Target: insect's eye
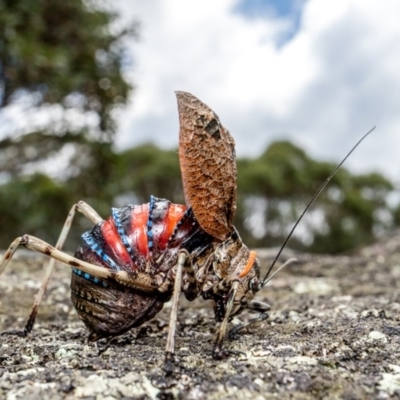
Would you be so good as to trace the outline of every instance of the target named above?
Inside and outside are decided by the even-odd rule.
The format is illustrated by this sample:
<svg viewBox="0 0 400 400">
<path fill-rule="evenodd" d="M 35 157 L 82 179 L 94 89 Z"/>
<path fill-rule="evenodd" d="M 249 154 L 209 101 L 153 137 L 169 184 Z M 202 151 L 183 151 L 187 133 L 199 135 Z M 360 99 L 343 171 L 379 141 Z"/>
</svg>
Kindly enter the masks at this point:
<svg viewBox="0 0 400 400">
<path fill-rule="evenodd" d="M 260 282 L 258 278 L 257 277 L 253 277 L 249 282 L 249 289 L 254 293 L 259 291 L 261 287 L 260 286 Z"/>
</svg>

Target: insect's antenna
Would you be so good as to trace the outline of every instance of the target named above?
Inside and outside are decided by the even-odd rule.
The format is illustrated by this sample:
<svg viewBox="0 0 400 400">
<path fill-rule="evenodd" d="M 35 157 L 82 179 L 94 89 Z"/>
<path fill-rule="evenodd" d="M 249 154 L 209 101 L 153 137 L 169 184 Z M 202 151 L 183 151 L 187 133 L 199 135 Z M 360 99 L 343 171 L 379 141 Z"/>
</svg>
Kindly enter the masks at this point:
<svg viewBox="0 0 400 400">
<path fill-rule="evenodd" d="M 263 282 L 263 285 L 265 285 L 270 281 L 272 280 L 275 275 L 288 265 L 292 263 L 297 261 L 297 259 L 295 258 L 291 258 L 288 260 L 283 264 L 267 279 L 267 276 Z"/>
<path fill-rule="evenodd" d="M 308 210 L 336 173 L 343 164 L 358 146 L 376 127 L 371 128 L 353 147 L 344 158 L 331 173 L 325 181 L 319 188 L 310 201 L 294 225 L 286 239 L 277 254 L 274 260 L 268 270 L 267 273 L 262 282 L 263 287 L 268 281 L 268 277 L 285 247 L 299 223 Z"/>
</svg>

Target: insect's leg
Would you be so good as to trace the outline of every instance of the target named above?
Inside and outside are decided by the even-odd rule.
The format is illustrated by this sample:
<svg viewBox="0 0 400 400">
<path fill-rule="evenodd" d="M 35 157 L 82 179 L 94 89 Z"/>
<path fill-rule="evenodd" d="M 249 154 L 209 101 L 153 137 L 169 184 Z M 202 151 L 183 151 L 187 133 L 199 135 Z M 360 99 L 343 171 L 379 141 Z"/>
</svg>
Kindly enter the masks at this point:
<svg viewBox="0 0 400 400">
<path fill-rule="evenodd" d="M 103 220 L 95 210 L 89 205 L 85 202 L 83 201 L 79 201 L 78 203 L 74 205 L 71 209 L 71 213 L 74 208 L 75 208 L 75 210 L 81 213 L 89 219 L 93 224 L 97 224 L 97 223 L 102 221 Z M 68 219 L 68 217 L 65 224 L 66 226 Z M 72 221 L 73 216 L 72 214 L 71 221 Z"/>
<path fill-rule="evenodd" d="M 174 288 L 173 292 L 171 313 L 170 318 L 168 335 L 165 354 L 165 370 L 167 374 L 172 373 L 175 344 L 175 337 L 177 321 L 178 306 L 179 302 L 179 297 L 181 290 L 182 278 L 182 274 L 184 267 L 187 262 L 188 257 L 188 253 L 186 251 L 182 251 L 179 253 L 175 277 Z"/>
<path fill-rule="evenodd" d="M 271 308 L 271 306 L 267 303 L 256 300 L 254 300 L 248 303 L 246 308 L 262 313 L 264 313 L 270 310 Z"/>
<path fill-rule="evenodd" d="M 42 240 L 32 236 L 25 235 L 21 238 L 21 244 L 28 248 L 50 256 L 85 273 L 85 272 L 95 277 L 102 279 L 111 279 L 122 285 L 147 293 L 154 293 L 162 291 L 157 274 L 153 277 L 144 272 L 137 272 L 117 271 L 105 268 L 76 258 L 56 249 Z"/>
<path fill-rule="evenodd" d="M 225 337 L 227 326 L 229 319 L 233 306 L 239 284 L 237 281 L 234 281 L 231 287 L 225 313 L 224 318 L 221 324 L 219 332 L 214 346 L 213 353 L 213 358 L 218 359 L 222 359 L 225 354 L 222 350 L 222 345 Z"/>
<path fill-rule="evenodd" d="M 65 253 L 55 248 L 49 244 L 33 236 L 25 235 L 15 239 L 5 254 L 0 264 L 0 273 L 4 270 L 17 248 L 21 245 L 27 248 L 47 255 L 58 261 L 62 262 L 85 273 L 101 279 L 111 279 L 123 285 L 148 293 L 157 293 L 160 287 L 160 283 L 157 278 L 141 272 L 137 272 L 115 271 L 80 260 Z"/>
<path fill-rule="evenodd" d="M 239 333 L 249 326 L 253 325 L 258 322 L 264 321 L 265 320 L 269 317 L 269 313 L 263 313 L 261 314 L 260 314 L 256 317 L 249 320 L 245 323 L 244 324 L 240 324 L 234 327 L 229 331 L 228 335 L 230 340 L 238 339 L 239 337 Z"/>
<path fill-rule="evenodd" d="M 187 300 L 192 301 L 198 297 L 200 292 L 199 286 L 196 277 L 192 264 L 189 259 L 188 257 L 183 267 L 183 270 L 187 278 L 188 285 L 184 289 L 184 294 Z"/>
<path fill-rule="evenodd" d="M 241 331 L 250 326 L 258 322 L 263 321 L 269 317 L 269 314 L 267 313 L 271 308 L 269 304 L 261 301 L 254 300 L 247 304 L 247 308 L 261 313 L 258 316 L 249 320 L 245 324 L 240 324 L 234 327 L 229 331 L 228 335 L 230 339 L 238 339 L 238 335 Z"/>
<path fill-rule="evenodd" d="M 21 336 L 25 336 L 31 332 L 33 327 L 40 304 L 53 271 L 56 259 L 51 258 L 46 268 L 44 276 L 39 290 L 35 297 L 28 319 L 23 330 L 16 330 L 10 331 L 7 333 L 16 334 Z M 73 205 L 67 217 L 59 237 L 55 246 L 56 249 L 61 250 L 69 232 L 76 212 L 79 212 L 86 216 L 91 222 L 95 224 L 103 220 L 102 219 L 95 210 L 86 203 L 82 201 L 80 201 Z M 5 261 L 10 259 L 18 247 L 17 239 L 11 245 L 9 249 L 5 254 L 2 262 L 0 265 L 0 275 L 8 262 L 8 261 L 4 264 Z"/>
<path fill-rule="evenodd" d="M 271 308 L 269 304 L 259 301 L 251 301 L 247 306 L 247 308 L 261 313 L 258 316 L 249 320 L 245 324 L 240 324 L 234 327 L 229 331 L 228 335 L 230 339 L 238 339 L 238 335 L 241 331 L 250 326 L 258 322 L 263 321 L 269 317 L 269 315 L 267 312 Z"/>
</svg>

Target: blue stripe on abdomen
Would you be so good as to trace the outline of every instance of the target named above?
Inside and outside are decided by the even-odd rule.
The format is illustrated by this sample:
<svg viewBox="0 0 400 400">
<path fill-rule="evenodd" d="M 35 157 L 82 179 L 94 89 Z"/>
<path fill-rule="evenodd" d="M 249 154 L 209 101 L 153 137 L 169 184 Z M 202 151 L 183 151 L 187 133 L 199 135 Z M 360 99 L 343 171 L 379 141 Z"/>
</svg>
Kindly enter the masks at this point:
<svg viewBox="0 0 400 400">
<path fill-rule="evenodd" d="M 101 285 L 104 287 L 107 287 L 107 283 L 94 276 L 91 275 L 76 268 L 72 268 L 73 273 L 83 278 L 96 284 Z"/>
<path fill-rule="evenodd" d="M 116 270 L 120 270 L 120 268 L 104 251 L 101 247 L 95 240 L 92 235 L 91 232 L 85 232 L 81 237 L 85 242 L 90 249 L 96 254 L 109 266 L 113 269 Z"/>
<path fill-rule="evenodd" d="M 128 237 L 126 234 L 121 222 L 120 211 L 120 209 L 116 208 L 112 208 L 112 216 L 117 229 L 117 231 L 124 245 L 132 259 L 134 259 L 134 255 L 133 250 L 129 242 Z"/>
</svg>

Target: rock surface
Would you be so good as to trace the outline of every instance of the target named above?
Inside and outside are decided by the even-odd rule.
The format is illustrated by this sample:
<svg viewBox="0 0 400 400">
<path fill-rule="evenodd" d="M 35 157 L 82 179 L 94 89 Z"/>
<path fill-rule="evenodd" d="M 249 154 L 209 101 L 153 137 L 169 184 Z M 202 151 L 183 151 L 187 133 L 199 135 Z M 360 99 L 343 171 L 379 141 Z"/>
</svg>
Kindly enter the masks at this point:
<svg viewBox="0 0 400 400">
<path fill-rule="evenodd" d="M 227 341 L 225 347 L 240 352 L 222 361 L 212 360 L 211 351 L 217 328 L 210 303 L 199 299 L 191 303 L 181 299 L 177 343 L 177 364 L 171 377 L 166 377 L 162 370 L 170 304 L 166 305 L 161 313 L 152 321 L 118 338 L 101 355 L 95 345 L 86 343 L 87 332 L 77 317 L 69 299 L 70 268 L 62 265 L 57 266 L 33 331 L 29 337 L 0 336 L 0 398 L 11 399 L 237 399 L 293 398 L 300 399 L 383 399 L 400 397 L 400 294 L 400 233 L 396 232 L 372 246 L 366 247 L 354 255 L 337 257 L 296 254 L 298 261 L 279 273 L 258 295 L 258 299 L 269 302 L 272 308 L 269 318 L 247 329 L 237 340 Z M 43 272 L 44 257 L 20 249 L 0 280 L 0 330 L 23 327 Z M 259 255 L 265 267 L 270 263 L 275 251 L 261 250 Z M 233 324 L 246 321 L 251 315 L 247 312 L 234 319 Z M 283 255 L 282 260 L 294 255 L 289 251 Z"/>
</svg>

